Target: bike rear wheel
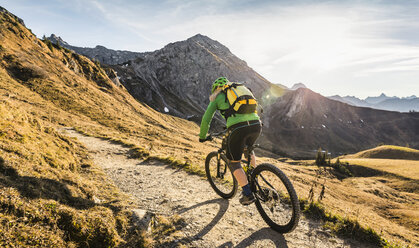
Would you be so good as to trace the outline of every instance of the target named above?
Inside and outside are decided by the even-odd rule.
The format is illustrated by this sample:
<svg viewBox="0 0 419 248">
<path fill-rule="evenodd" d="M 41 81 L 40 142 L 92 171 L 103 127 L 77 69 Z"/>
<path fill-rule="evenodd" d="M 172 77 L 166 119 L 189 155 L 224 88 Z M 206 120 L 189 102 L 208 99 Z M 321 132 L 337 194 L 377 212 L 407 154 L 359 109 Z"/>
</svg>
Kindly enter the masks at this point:
<svg viewBox="0 0 419 248">
<path fill-rule="evenodd" d="M 234 196 L 237 190 L 237 182 L 230 170 L 228 166 L 228 161 L 224 154 L 221 154 L 220 160 L 217 160 L 218 152 L 212 152 L 208 154 L 205 163 L 205 169 L 207 178 L 211 186 L 217 194 L 226 199 L 231 198 Z"/>
<path fill-rule="evenodd" d="M 261 216 L 269 226 L 277 232 L 284 233 L 290 232 L 295 229 L 299 221 L 300 215 L 300 209 L 298 197 L 291 182 L 283 172 L 277 167 L 271 164 L 261 164 L 255 168 L 251 176 L 252 185 L 252 189 L 255 194 L 256 200 L 255 204 Z"/>
</svg>

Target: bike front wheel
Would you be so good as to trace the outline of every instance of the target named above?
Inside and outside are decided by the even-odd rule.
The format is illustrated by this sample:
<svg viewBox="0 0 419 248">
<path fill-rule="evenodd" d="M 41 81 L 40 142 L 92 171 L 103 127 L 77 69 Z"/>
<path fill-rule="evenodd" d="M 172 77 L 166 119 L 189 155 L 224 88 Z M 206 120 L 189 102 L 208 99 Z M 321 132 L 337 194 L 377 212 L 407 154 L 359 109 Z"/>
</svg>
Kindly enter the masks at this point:
<svg viewBox="0 0 419 248">
<path fill-rule="evenodd" d="M 283 233 L 290 232 L 295 229 L 299 221 L 300 215 L 300 209 L 298 197 L 291 182 L 285 174 L 277 167 L 271 164 L 261 164 L 255 168 L 251 176 L 252 188 L 256 198 L 256 202 L 255 202 L 257 209 L 264 220 L 271 228 L 278 232 Z"/>
<path fill-rule="evenodd" d="M 234 196 L 237 190 L 237 182 L 233 175 L 228 166 L 228 161 L 224 154 L 220 154 L 220 159 L 218 159 L 218 152 L 212 152 L 208 154 L 205 163 L 205 169 L 207 178 L 211 186 L 217 194 L 226 199 L 231 198 Z"/>
</svg>

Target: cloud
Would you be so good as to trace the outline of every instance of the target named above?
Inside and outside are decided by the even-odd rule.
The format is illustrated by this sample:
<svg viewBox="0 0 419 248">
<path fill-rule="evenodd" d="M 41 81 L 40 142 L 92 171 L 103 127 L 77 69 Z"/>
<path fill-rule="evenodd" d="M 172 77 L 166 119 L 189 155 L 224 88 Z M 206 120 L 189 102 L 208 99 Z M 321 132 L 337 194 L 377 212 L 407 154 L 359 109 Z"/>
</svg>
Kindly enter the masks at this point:
<svg viewBox="0 0 419 248">
<path fill-rule="evenodd" d="M 171 41 L 178 39 L 185 39 L 197 33 L 204 33 L 222 42 L 256 66 L 267 64 L 279 65 L 290 62 L 298 62 L 301 68 L 309 68 L 324 72 L 338 68 L 364 64 L 370 66 L 374 64 L 386 63 L 409 56 L 418 56 L 418 42 L 403 38 L 412 32 L 419 32 L 419 17 L 415 14 L 419 9 L 415 6 L 389 5 L 388 1 L 381 5 L 366 4 L 362 2 L 356 5 L 323 3 L 315 4 L 302 2 L 292 5 L 266 1 L 259 5 L 252 1 L 185 1 L 173 0 L 153 2 L 140 2 L 130 1 L 124 5 L 119 2 L 94 0 L 89 2 L 93 6 L 109 21 L 134 33 L 139 37 L 153 44 L 155 49 Z M 232 5 L 241 10 L 236 12 Z M 409 65 L 406 69 L 416 68 Z M 400 30 L 406 30 L 402 35 Z"/>
<path fill-rule="evenodd" d="M 409 73 L 409 77 L 404 78 L 406 82 L 414 80 L 412 75 L 419 77 L 419 7 L 415 1 L 406 1 L 402 4 L 396 1 L 297 1 L 209 0 L 204 1 L 178 0 L 155 1 L 111 0 L 55 0 L 53 5 L 55 9 L 60 5 L 69 12 L 63 18 L 79 18 L 84 15 L 92 16 L 99 26 L 91 26 L 92 36 L 103 37 L 103 34 L 94 34 L 95 30 L 106 30 L 112 35 L 106 38 L 107 44 L 113 44 L 109 48 L 139 51 L 148 51 L 158 49 L 170 42 L 186 39 L 198 33 L 205 34 L 227 46 L 231 51 L 272 82 L 304 82 L 310 87 L 321 89 L 326 88 L 345 89 L 339 84 L 334 83 L 340 76 L 339 81 L 356 81 L 360 84 L 375 81 L 386 83 L 387 77 L 377 76 L 394 72 L 399 76 Z M 73 30 L 74 34 L 84 30 Z M 92 23 L 86 23 L 86 28 Z M 359 80 L 357 76 L 366 80 Z"/>
</svg>

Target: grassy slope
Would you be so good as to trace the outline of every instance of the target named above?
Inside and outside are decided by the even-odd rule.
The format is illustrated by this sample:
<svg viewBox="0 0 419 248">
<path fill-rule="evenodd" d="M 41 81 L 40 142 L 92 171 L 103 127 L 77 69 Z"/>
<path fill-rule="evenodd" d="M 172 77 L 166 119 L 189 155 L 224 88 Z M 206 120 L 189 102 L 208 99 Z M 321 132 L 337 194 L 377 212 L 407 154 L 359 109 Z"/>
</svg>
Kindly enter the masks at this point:
<svg viewBox="0 0 419 248">
<path fill-rule="evenodd" d="M 348 158 L 368 158 L 389 159 L 396 159 L 415 160 L 419 160 L 419 150 L 414 149 L 410 148 L 391 145 L 384 145 L 378 147 L 363 151 L 360 152 L 352 155 L 346 156 Z"/>
<path fill-rule="evenodd" d="M 381 172 L 382 175 L 386 173 L 406 178 L 406 179 L 419 180 L 419 161 L 412 160 L 394 159 L 386 159 L 364 158 L 342 158 L 341 161 L 343 162 L 347 162 L 351 165 L 357 165 L 378 171 L 375 173 Z"/>
<path fill-rule="evenodd" d="M 419 160 L 417 162 L 418 150 L 402 147 L 386 145 L 364 151 L 351 155 L 347 155 L 339 158 L 341 162 L 348 163 L 348 167 L 356 176 L 343 180 L 342 184 L 346 186 L 351 197 L 361 194 L 366 194 L 362 197 L 358 196 L 354 206 L 348 208 L 358 208 L 366 214 L 366 218 L 370 219 L 370 226 L 377 226 L 376 230 L 383 230 L 383 232 L 393 236 L 393 240 L 398 240 L 405 243 L 410 243 L 406 240 L 411 240 L 413 246 L 419 245 L 419 237 L 418 233 L 419 219 Z M 338 198 L 345 199 L 344 194 Z"/>
<path fill-rule="evenodd" d="M 351 177 L 339 179 L 336 176 L 336 170 L 314 166 L 293 166 L 281 164 L 280 167 L 292 180 L 300 197 L 307 198 L 312 185 L 314 190 L 314 200 L 318 199 L 323 183 L 325 186 L 325 197 L 321 202 L 329 212 L 358 222 L 364 227 L 370 227 L 383 237 L 392 242 L 414 246 L 419 244 L 418 226 L 419 222 L 419 208 L 417 203 L 419 202 L 418 183 L 410 180 L 404 180 L 400 178 L 385 174 L 366 177 Z"/>
<path fill-rule="evenodd" d="M 14 20 L 2 15 L 0 29 L 0 113 L 1 117 L 0 150 L 1 161 L 0 166 L 1 202 L 1 222 L 0 235 L 2 242 L 20 243 L 28 245 L 42 242 L 46 247 L 54 244 L 61 246 L 83 246 L 85 241 L 92 245 L 106 242 L 110 245 L 120 243 L 126 232 L 128 211 L 133 205 L 111 183 L 107 183 L 103 172 L 89 161 L 83 148 L 76 142 L 60 135 L 54 129 L 60 126 L 72 126 L 87 134 L 116 140 L 133 146 L 139 155 L 149 155 L 179 166 L 187 165 L 188 170 L 202 173 L 204 156 L 211 150 L 215 150 L 216 144 L 201 144 L 197 142 L 198 127 L 193 123 L 158 113 L 136 101 L 123 89 L 114 86 L 100 68 L 85 58 L 57 48 L 51 49 Z M 381 201 L 381 197 L 367 190 L 357 189 L 352 179 L 341 181 L 327 173 L 319 178 L 315 167 L 305 167 L 282 164 L 280 165 L 293 180 L 301 197 L 307 196 L 313 181 L 320 183 L 327 179 L 326 198 L 322 201 L 331 211 L 360 220 L 362 225 L 370 226 L 392 240 L 417 240 L 410 228 L 386 219 L 386 210 L 376 214 L 376 209 L 382 209 L 394 200 Z M 104 204 L 93 204 L 94 196 L 102 200 Z M 402 197 L 407 198 L 411 197 L 403 193 Z M 417 197 L 410 202 L 417 202 Z M 378 199 L 379 204 L 373 203 Z"/>
<path fill-rule="evenodd" d="M 88 158 L 86 150 L 77 142 L 59 134 L 55 129 L 60 126 L 72 126 L 92 135 L 116 139 L 137 148 L 136 150 L 162 157 L 174 156 L 196 162 L 202 158 L 203 153 L 194 153 L 190 156 L 185 156 L 184 151 L 207 150 L 206 146 L 194 143 L 198 129 L 195 124 L 158 113 L 136 101 L 122 88 L 114 86 L 102 69 L 87 59 L 60 48 L 46 45 L 9 15 L 1 13 L 0 18 L 0 201 L 0 246 L 10 243 L 19 245 L 66 246 L 113 246 L 121 243 L 127 232 L 129 209 L 133 207 L 128 198 L 122 194 Z M 95 197 L 103 202 L 99 204 L 94 202 Z"/>
</svg>

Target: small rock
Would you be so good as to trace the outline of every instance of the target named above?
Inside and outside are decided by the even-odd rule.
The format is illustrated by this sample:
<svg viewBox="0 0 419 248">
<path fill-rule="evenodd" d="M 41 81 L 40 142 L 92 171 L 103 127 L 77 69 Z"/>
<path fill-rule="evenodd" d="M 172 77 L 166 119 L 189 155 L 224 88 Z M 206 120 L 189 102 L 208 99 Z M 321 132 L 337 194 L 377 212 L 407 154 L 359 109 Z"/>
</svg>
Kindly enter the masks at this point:
<svg viewBox="0 0 419 248">
<path fill-rule="evenodd" d="M 98 198 L 99 197 L 94 196 L 92 198 L 95 204 L 99 204 L 103 201 Z"/>
</svg>

